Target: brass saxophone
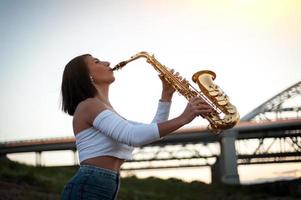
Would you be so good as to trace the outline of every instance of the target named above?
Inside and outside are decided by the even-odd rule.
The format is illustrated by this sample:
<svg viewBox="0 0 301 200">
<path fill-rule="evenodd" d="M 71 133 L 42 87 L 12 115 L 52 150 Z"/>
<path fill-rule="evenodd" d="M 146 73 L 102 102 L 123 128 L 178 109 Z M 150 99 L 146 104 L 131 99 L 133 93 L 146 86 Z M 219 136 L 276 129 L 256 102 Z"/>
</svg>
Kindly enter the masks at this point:
<svg viewBox="0 0 301 200">
<path fill-rule="evenodd" d="M 146 61 L 152 65 L 165 79 L 169 83 L 182 95 L 188 100 L 196 96 L 200 97 L 207 103 L 208 103 L 213 110 L 213 112 L 206 114 L 202 114 L 201 116 L 209 121 L 208 129 L 212 131 L 214 134 L 218 134 L 223 130 L 232 128 L 235 124 L 239 121 L 240 117 L 235 106 L 230 103 L 227 95 L 221 90 L 219 86 L 215 85 L 213 81 L 216 77 L 216 75 L 214 72 L 207 70 L 199 71 L 193 74 L 192 78 L 193 82 L 197 83 L 201 91 L 199 91 L 196 89 L 186 80 L 176 76 L 166 67 L 156 60 L 154 56 L 142 51 L 134 55 L 127 60 L 119 63 L 112 69 L 112 71 L 120 69 L 130 62 L 142 57 L 146 58 Z"/>
</svg>

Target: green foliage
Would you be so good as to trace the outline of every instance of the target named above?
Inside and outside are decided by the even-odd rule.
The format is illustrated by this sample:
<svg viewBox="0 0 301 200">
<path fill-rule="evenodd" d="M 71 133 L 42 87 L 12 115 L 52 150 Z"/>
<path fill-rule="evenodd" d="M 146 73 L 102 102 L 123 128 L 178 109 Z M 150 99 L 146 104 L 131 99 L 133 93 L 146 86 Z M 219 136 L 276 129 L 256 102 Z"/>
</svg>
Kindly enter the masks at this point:
<svg viewBox="0 0 301 200">
<path fill-rule="evenodd" d="M 45 191 L 54 192 L 60 192 L 64 186 L 67 181 L 72 177 L 76 171 L 78 167 L 38 167 L 30 166 L 10 161 L 0 161 L 0 180 L 4 181 L 13 182 L 19 185 L 21 184 L 25 184 L 39 187 L 44 188 Z"/>
<path fill-rule="evenodd" d="M 278 186 L 277 184 L 273 184 L 271 188 L 270 184 L 247 186 L 237 186 L 211 185 L 196 181 L 188 183 L 173 178 L 165 180 L 153 177 L 142 179 L 132 176 L 133 177 L 122 178 L 118 199 L 123 200 L 196 200 L 200 199 L 204 200 L 227 199 L 251 200 L 252 199 L 275 199 L 273 194 L 277 194 L 277 199 L 285 200 L 286 199 L 299 199 L 297 193 L 290 197 L 283 188 L 287 185 L 291 185 L 288 189 L 295 188 L 300 185 L 300 180 L 291 184 L 286 184 L 282 183 Z M 0 161 L 0 199 L 12 199 L 16 200 L 31 199 L 59 199 L 61 191 L 70 178 L 75 174 L 78 168 L 77 166 L 71 167 L 39 167 L 29 166 L 8 160 Z M 284 192 L 280 194 L 275 193 L 281 187 Z M 268 193 L 270 187 L 272 192 Z"/>
</svg>

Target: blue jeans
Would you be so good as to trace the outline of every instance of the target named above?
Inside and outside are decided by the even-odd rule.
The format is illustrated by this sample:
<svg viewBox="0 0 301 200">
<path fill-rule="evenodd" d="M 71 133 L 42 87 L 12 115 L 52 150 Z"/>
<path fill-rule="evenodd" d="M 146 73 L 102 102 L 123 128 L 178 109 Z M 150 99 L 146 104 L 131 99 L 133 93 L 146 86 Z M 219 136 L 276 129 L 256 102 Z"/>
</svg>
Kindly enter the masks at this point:
<svg viewBox="0 0 301 200">
<path fill-rule="evenodd" d="M 63 191 L 61 195 L 61 200 L 113 200 L 117 198 L 117 196 L 120 184 L 120 177 L 119 173 L 111 170 L 89 165 L 80 165 L 80 167 L 76 174 L 69 181 L 65 186 Z"/>
</svg>

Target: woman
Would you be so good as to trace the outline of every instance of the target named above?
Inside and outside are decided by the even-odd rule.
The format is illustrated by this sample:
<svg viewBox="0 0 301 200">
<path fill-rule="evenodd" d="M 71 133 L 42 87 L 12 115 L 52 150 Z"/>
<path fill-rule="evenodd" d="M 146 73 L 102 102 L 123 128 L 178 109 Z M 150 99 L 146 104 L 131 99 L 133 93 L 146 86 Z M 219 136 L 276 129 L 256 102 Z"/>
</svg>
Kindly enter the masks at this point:
<svg viewBox="0 0 301 200">
<path fill-rule="evenodd" d="M 182 114 L 174 119 L 168 120 L 171 101 L 174 91 L 173 87 L 160 77 L 163 86 L 161 99 L 159 100 L 158 109 L 152 123 L 146 124 L 127 120 L 120 116 L 114 109 L 109 100 L 109 85 L 115 81 L 113 72 L 110 67 L 110 62 L 102 61 L 88 54 L 73 58 L 66 66 L 63 75 L 61 90 L 62 96 L 62 110 L 73 117 L 73 129 L 76 140 L 76 144 L 79 155 L 80 167 L 78 171 L 70 181 L 66 185 L 62 193 L 61 199 L 106 199 L 111 200 L 116 198 L 119 188 L 119 171 L 124 160 L 132 159 L 132 155 L 133 147 L 136 147 L 153 142 L 169 134 L 188 123 L 201 114 L 211 112 L 211 108 L 200 98 L 194 98 L 190 100 Z"/>
</svg>

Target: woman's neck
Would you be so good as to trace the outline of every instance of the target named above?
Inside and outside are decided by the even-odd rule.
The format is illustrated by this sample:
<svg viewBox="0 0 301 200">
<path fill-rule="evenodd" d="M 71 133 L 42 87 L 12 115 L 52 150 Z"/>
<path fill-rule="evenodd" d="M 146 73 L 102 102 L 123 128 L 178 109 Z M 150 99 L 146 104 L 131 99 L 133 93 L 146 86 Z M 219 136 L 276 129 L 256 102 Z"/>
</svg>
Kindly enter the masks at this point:
<svg viewBox="0 0 301 200">
<path fill-rule="evenodd" d="M 112 107 L 109 100 L 109 85 L 104 85 L 102 86 L 96 86 L 97 91 L 98 93 L 96 97 L 102 101 L 102 102 L 108 106 Z"/>
</svg>

